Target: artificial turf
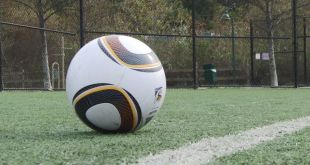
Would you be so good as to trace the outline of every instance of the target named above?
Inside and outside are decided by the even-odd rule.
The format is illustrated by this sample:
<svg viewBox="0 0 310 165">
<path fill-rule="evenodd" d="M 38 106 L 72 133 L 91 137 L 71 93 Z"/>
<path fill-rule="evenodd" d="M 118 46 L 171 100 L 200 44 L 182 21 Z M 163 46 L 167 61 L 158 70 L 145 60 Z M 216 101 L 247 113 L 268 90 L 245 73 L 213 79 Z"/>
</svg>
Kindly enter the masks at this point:
<svg viewBox="0 0 310 165">
<path fill-rule="evenodd" d="M 276 140 L 264 143 L 250 150 L 238 152 L 229 156 L 222 157 L 211 163 L 213 165 L 220 165 L 224 164 L 229 165 L 238 164 L 257 164 L 261 165 L 276 164 L 282 164 L 289 165 L 287 164 L 296 165 L 303 165 L 301 164 L 310 165 L 310 127 L 303 130 L 290 135 L 285 136 Z"/>
<path fill-rule="evenodd" d="M 0 164 L 7 164 L 114 164 L 134 162 L 138 159 L 151 153 L 157 153 L 165 149 L 171 149 L 179 147 L 188 143 L 197 141 L 205 137 L 215 136 L 221 136 L 276 122 L 310 115 L 310 89 L 266 89 L 262 88 L 250 89 L 226 88 L 228 89 L 205 89 L 201 90 L 179 89 L 168 90 L 164 105 L 157 115 L 147 126 L 133 133 L 125 134 L 101 134 L 93 131 L 80 122 L 69 105 L 64 92 L 6 92 L 0 93 Z"/>
</svg>

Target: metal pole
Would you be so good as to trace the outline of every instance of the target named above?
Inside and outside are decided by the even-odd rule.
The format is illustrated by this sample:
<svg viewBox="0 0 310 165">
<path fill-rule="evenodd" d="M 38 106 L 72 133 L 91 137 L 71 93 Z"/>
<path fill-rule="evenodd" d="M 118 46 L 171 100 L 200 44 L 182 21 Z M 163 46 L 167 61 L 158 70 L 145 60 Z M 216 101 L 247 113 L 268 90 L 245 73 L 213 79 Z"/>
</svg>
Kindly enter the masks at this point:
<svg viewBox="0 0 310 165">
<path fill-rule="evenodd" d="M 232 39 L 232 60 L 233 76 L 233 84 L 237 83 L 234 81 L 236 81 L 235 77 L 236 77 L 235 73 L 236 75 L 236 68 L 235 64 L 236 66 L 235 51 L 235 34 L 234 25 L 234 21 L 232 17 L 231 20 L 231 29 L 232 27 L 231 31 L 232 35 L 231 33 Z"/>
<path fill-rule="evenodd" d="M 22 80 L 22 87 L 24 90 L 25 86 L 25 70 L 23 68 L 21 72 Z"/>
<path fill-rule="evenodd" d="M 194 89 L 197 89 L 198 88 L 197 73 L 197 67 L 196 50 L 196 39 L 195 22 L 195 0 L 192 0 L 192 46 L 193 52 L 192 56 L 194 57 L 192 57 L 193 63 L 193 75 Z"/>
<path fill-rule="evenodd" d="M 27 29 L 37 30 L 49 32 L 64 34 L 74 36 L 77 34 L 75 33 L 64 31 L 57 30 L 46 28 L 44 28 L 32 26 L 20 24 L 8 22 L 2 21 L 0 21 L 0 25 L 12 26 L 17 27 L 21 27 Z"/>
<path fill-rule="evenodd" d="M 292 19 L 293 33 L 293 43 L 292 41 L 293 47 L 293 53 L 294 69 L 294 87 L 297 88 L 298 88 L 298 69 L 297 52 L 298 47 L 297 42 L 297 0 L 292 0 L 292 15 L 293 21 Z"/>
<path fill-rule="evenodd" d="M 254 40 L 253 35 L 254 37 L 253 21 L 251 19 L 250 24 L 250 51 L 251 67 L 251 85 L 254 85 Z"/>
<path fill-rule="evenodd" d="M 62 88 L 65 89 L 65 51 L 64 42 L 64 38 L 62 35 L 61 42 L 61 50 L 62 64 Z"/>
<path fill-rule="evenodd" d="M 192 34 L 188 35 L 172 34 L 164 34 L 148 33 L 144 33 L 128 32 L 124 32 L 106 31 L 92 31 L 84 30 L 85 33 L 96 34 L 102 35 L 103 34 L 114 34 L 127 35 L 144 36 L 148 36 L 169 37 L 173 37 L 192 38 Z M 280 40 L 291 40 L 291 36 L 276 36 L 272 37 L 264 36 L 253 36 L 254 39 L 265 40 L 271 39 Z M 230 34 L 229 36 L 223 35 L 212 36 L 200 35 L 196 35 L 196 38 L 207 39 L 230 39 L 232 38 Z M 243 39 L 245 40 L 250 39 L 250 36 L 237 36 L 235 35 L 234 39 Z M 1 21 L 0 23 L 1 25 Z"/>
<path fill-rule="evenodd" d="M 303 19 L 304 25 L 304 46 L 303 44 L 304 48 L 304 52 L 303 50 L 304 54 L 304 80 L 306 85 L 308 84 L 308 80 L 307 73 L 308 75 L 307 70 L 307 27 L 306 18 Z"/>
<path fill-rule="evenodd" d="M 3 91 L 3 79 L 1 78 L 3 78 L 2 74 L 3 76 L 2 71 L 2 60 L 3 52 L 2 45 L 2 41 L 1 34 L 2 36 L 1 29 L 1 25 L 0 28 L 0 92 Z"/>
<path fill-rule="evenodd" d="M 84 33 L 84 29 L 85 31 L 84 26 L 84 4 L 83 0 L 79 0 L 80 10 L 80 47 L 83 47 L 85 42 Z"/>
</svg>

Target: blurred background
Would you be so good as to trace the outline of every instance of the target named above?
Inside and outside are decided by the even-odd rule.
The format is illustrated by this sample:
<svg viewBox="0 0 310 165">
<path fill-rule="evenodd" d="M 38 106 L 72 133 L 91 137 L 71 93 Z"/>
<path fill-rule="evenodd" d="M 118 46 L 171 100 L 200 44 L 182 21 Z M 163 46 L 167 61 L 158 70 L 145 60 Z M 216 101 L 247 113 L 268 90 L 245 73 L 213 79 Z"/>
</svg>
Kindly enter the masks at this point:
<svg viewBox="0 0 310 165">
<path fill-rule="evenodd" d="M 309 53 L 310 7 L 310 2 L 306 0 L 257 0 L 253 1 L 243 0 L 83 0 L 0 0 L 0 7 L 0 81 L 1 89 L 64 89 L 66 72 L 68 66 L 75 53 L 79 50 L 80 46 L 100 36 L 114 34 L 122 34 L 136 37 L 150 46 L 160 58 L 166 73 L 168 87 L 178 88 L 183 87 L 193 88 L 204 87 L 248 86 L 279 87 L 296 87 L 309 85 Z"/>
</svg>

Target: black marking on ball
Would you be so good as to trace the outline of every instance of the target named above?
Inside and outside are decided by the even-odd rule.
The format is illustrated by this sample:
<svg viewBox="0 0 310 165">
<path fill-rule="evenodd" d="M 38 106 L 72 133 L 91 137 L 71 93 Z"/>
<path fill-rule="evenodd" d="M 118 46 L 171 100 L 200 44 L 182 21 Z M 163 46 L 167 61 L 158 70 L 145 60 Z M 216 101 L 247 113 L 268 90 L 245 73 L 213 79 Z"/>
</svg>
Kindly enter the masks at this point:
<svg viewBox="0 0 310 165">
<path fill-rule="evenodd" d="M 112 84 L 104 83 L 96 83 L 98 84 L 94 84 L 84 87 L 77 92 L 74 96 L 72 100 L 72 102 L 82 93 L 90 89 L 101 86 L 111 85 Z"/>
<path fill-rule="evenodd" d="M 99 40 L 97 41 L 100 48 L 108 57 L 116 63 L 120 65 L 112 56 L 109 52 L 109 51 L 105 49 L 104 45 L 102 43 L 101 39 L 97 39 Z"/>
<path fill-rule="evenodd" d="M 133 119 L 132 110 L 130 106 L 129 102 L 123 94 L 116 90 L 112 89 L 107 89 L 109 90 L 98 91 L 88 95 L 79 100 L 75 105 L 75 109 L 78 116 L 86 125 L 95 130 L 106 133 L 125 132 L 129 132 L 136 128 L 132 128 Z M 115 106 L 117 110 L 118 110 L 121 117 L 121 125 L 118 129 L 113 131 L 100 128 L 96 126 L 87 119 L 86 114 L 87 110 L 93 106 L 94 106 L 102 103 L 109 103 Z"/>
<path fill-rule="evenodd" d="M 141 109 L 140 106 L 136 100 L 129 92 L 125 90 L 126 92 L 131 98 L 135 105 L 137 112 L 138 116 L 138 120 L 136 128 L 139 128 L 141 123 L 142 115 Z"/>
<path fill-rule="evenodd" d="M 142 54 L 137 54 L 133 53 L 126 49 L 119 39 L 120 38 L 116 35 L 109 35 L 111 36 L 107 36 L 106 39 L 107 43 L 111 46 L 112 49 L 115 53 L 121 60 L 127 64 L 132 65 L 138 65 L 153 64 L 159 62 L 159 60 L 155 53 L 152 50 L 150 53 Z"/>
</svg>

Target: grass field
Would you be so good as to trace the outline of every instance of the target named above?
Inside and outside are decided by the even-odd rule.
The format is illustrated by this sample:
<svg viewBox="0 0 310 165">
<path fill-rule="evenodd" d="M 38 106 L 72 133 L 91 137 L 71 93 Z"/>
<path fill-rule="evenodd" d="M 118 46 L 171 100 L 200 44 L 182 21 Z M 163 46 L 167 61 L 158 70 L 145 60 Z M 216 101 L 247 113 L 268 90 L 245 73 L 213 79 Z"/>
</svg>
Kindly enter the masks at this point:
<svg viewBox="0 0 310 165">
<path fill-rule="evenodd" d="M 128 134 L 111 134 L 107 135 L 96 133 L 85 126 L 80 122 L 67 102 L 65 92 L 0 92 L 0 164 L 61 164 L 65 163 L 74 164 L 108 164 L 131 163 L 144 156 L 167 149 L 175 149 L 191 142 L 196 142 L 205 137 L 218 137 L 277 122 L 310 115 L 310 89 L 270 89 L 258 88 L 254 89 L 238 88 L 226 89 L 208 89 L 198 90 L 182 89 L 168 90 L 164 105 L 153 121 L 137 132 Z M 233 155 L 217 159 L 216 164 L 238 164 L 247 162 L 253 164 L 279 163 L 283 162 L 292 163 L 301 161 L 302 157 L 293 155 L 307 155 L 310 150 L 308 135 L 310 131 L 309 128 L 303 132 L 283 137 L 279 140 L 260 145 L 252 150 L 237 153 Z M 289 158 L 283 160 L 281 156 L 291 154 Z M 296 140 L 303 146 L 294 147 Z M 291 147 L 292 151 L 288 153 L 286 147 Z"/>
<path fill-rule="evenodd" d="M 269 164 L 290 164 L 294 165 L 299 164 L 310 164 L 310 127 L 304 130 L 278 139 L 273 141 L 262 144 L 253 149 L 246 151 L 239 152 L 235 154 L 228 156 L 222 157 L 218 159 L 211 164 L 215 165 L 228 164 L 226 165 L 233 164 L 260 164 L 264 165 Z"/>
</svg>

